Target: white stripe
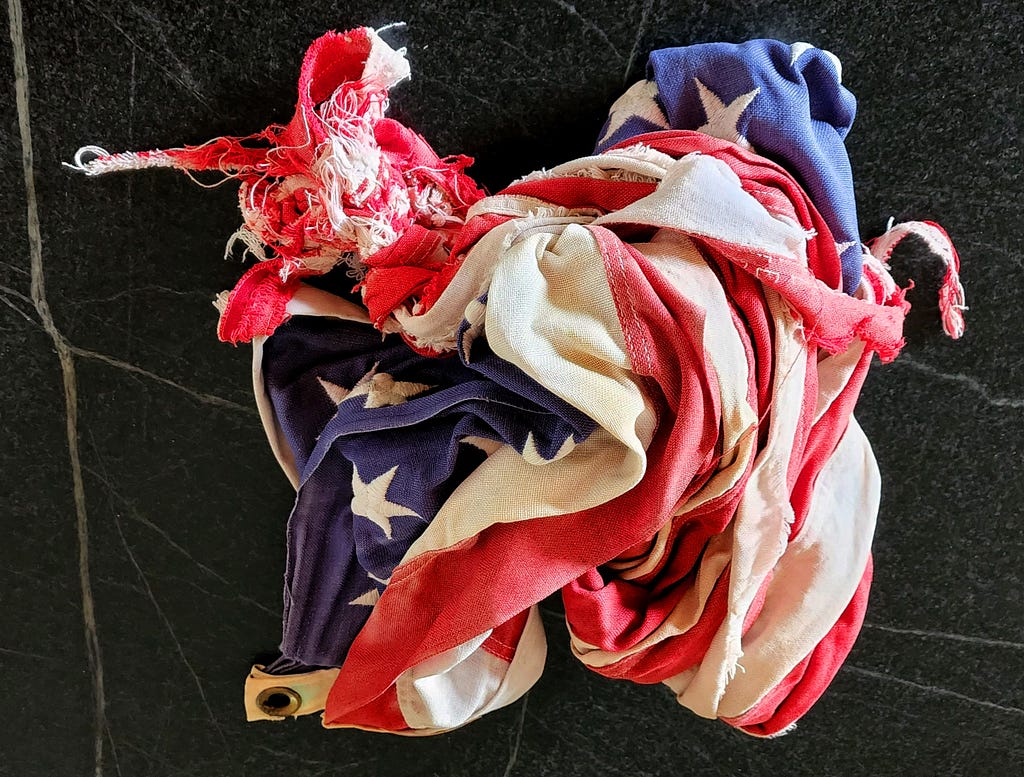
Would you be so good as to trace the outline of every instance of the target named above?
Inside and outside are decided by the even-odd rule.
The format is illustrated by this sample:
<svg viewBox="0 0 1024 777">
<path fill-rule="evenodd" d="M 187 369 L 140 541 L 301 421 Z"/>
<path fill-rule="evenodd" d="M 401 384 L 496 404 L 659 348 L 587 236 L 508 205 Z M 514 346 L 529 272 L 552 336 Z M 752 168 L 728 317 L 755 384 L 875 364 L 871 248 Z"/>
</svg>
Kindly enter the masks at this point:
<svg viewBox="0 0 1024 777">
<path fill-rule="evenodd" d="M 790 257 L 806 265 L 806 244 L 809 234 L 791 220 L 775 216 L 743 189 L 737 174 L 724 162 L 708 155 L 690 154 L 679 159 L 669 166 L 661 183 L 652 194 L 595 220 L 597 225 L 630 224 L 645 224 L 675 229 L 689 234 L 722 240 L 782 256 Z"/>
<path fill-rule="evenodd" d="M 491 633 L 487 632 L 405 671 L 396 681 L 396 689 L 400 710 L 408 725 L 421 735 L 435 734 L 461 726 L 487 713 L 512 703 L 529 690 L 541 675 L 546 655 L 546 641 L 538 610 L 535 605 L 530 610 L 524 630 L 510 663 L 488 653 L 481 646 Z"/>
<path fill-rule="evenodd" d="M 719 470 L 698 493 L 675 512 L 680 516 L 731 490 L 749 466 L 757 436 L 751 432 L 757 421 L 756 413 L 747 400 L 748 374 L 747 354 L 732 319 L 731 310 L 720 281 L 688 237 L 661 230 L 650 243 L 636 245 L 684 296 L 705 315 L 702 337 L 704 349 L 713 366 L 721 394 L 722 410 L 721 424 L 723 457 Z M 663 624 L 655 631 L 630 649 L 618 652 L 599 651 L 571 634 L 573 652 L 589 666 L 607 666 L 668 638 L 685 633 L 696 624 L 718 579 L 732 558 L 732 529 L 712 541 L 705 551 L 697 578 L 693 585 L 679 600 Z M 671 524 L 667 524 L 656 536 L 654 546 L 645 561 L 619 575 L 626 579 L 632 579 L 651 572 L 660 563 Z"/>
<path fill-rule="evenodd" d="M 485 332 L 493 352 L 599 423 L 597 431 L 562 457 L 538 467 L 507 446 L 496 451 L 460 484 L 404 558 L 402 564 L 422 553 L 453 546 L 495 524 L 577 512 L 608 502 L 636 485 L 646 469 L 645 450 L 654 431 L 654 413 L 633 374 L 602 259 L 593 234 L 581 227 L 569 224 L 559 235 L 537 230 L 511 243 L 498 255 L 488 293 Z M 493 245 L 481 243 L 471 251 L 466 263 L 476 260 L 475 252 L 493 250 Z"/>
<path fill-rule="evenodd" d="M 855 419 L 851 417 L 848 429 L 817 480 L 803 529 L 777 564 L 758 617 L 743 638 L 742 670 L 730 683 L 717 713 L 723 717 L 737 717 L 751 708 L 774 687 L 826 636 L 853 598 L 867 564 L 880 498 L 880 477 L 870 444 Z"/>
<path fill-rule="evenodd" d="M 794 518 L 787 485 L 787 474 L 804 394 L 807 352 L 800 325 L 777 294 L 765 288 L 765 298 L 776 324 L 775 372 L 768 439 L 748 480 L 733 523 L 735 533 L 730 571 L 729 607 L 727 615 L 688 686 L 676 695 L 681 703 L 703 717 L 715 718 L 727 685 L 737 671 L 737 663 L 742 654 L 741 633 L 745 617 L 761 585 L 785 551 L 789 528 Z"/>
</svg>

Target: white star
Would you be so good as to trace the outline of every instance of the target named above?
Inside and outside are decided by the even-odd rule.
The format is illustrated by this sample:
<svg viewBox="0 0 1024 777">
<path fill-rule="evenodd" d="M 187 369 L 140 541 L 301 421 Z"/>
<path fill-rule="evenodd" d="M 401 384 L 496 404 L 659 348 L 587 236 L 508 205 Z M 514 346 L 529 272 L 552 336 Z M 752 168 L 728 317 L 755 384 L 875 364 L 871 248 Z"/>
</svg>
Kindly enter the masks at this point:
<svg viewBox="0 0 1024 777">
<path fill-rule="evenodd" d="M 759 87 L 734 99 L 727 105 L 698 79 L 695 79 L 700 99 L 706 118 L 705 124 L 697 128 L 697 131 L 736 143 L 744 148 L 751 148 L 750 142 L 738 131 L 738 122 L 743 113 L 760 91 Z"/>
<path fill-rule="evenodd" d="M 348 603 L 352 605 L 374 606 L 380 598 L 380 595 L 376 588 L 373 588 Z"/>
<path fill-rule="evenodd" d="M 349 390 L 337 384 L 318 377 L 317 379 L 327 396 L 336 404 L 340 404 L 349 394 Z"/>
<path fill-rule="evenodd" d="M 859 245 L 859 241 L 855 240 L 850 240 L 852 241 L 842 242 L 843 243 L 837 242 L 835 243 L 836 249 L 838 254 L 842 254 L 848 249 L 854 246 Z"/>
<path fill-rule="evenodd" d="M 638 82 L 631 87 L 612 104 L 609 112 L 608 127 L 597 145 L 603 144 L 617 132 L 627 120 L 635 116 L 646 120 L 660 127 L 668 129 L 669 124 L 655 99 L 658 95 L 657 84 L 653 81 L 644 80 Z"/>
<path fill-rule="evenodd" d="M 568 436 L 556 453 L 549 459 L 540 454 L 536 446 L 536 442 L 532 432 L 529 432 L 522 453 L 523 458 L 529 463 L 535 465 L 543 465 L 560 459 L 573 450 L 576 444 L 572 435 Z"/>
<path fill-rule="evenodd" d="M 404 516 L 421 517 L 409 508 L 388 501 L 387 492 L 398 469 L 398 465 L 368 483 L 363 481 L 355 466 L 352 479 L 353 495 L 351 507 L 353 513 L 365 517 L 380 527 L 388 539 L 392 538 L 391 518 L 395 516 Z"/>
<path fill-rule="evenodd" d="M 483 331 L 486 313 L 486 305 L 478 300 L 474 298 L 465 309 L 464 317 L 469 325 L 462 337 L 462 354 L 467 365 L 470 360 L 470 353 L 472 345 L 475 340 Z"/>
<path fill-rule="evenodd" d="M 359 396 L 366 396 L 363 407 L 369 409 L 402 404 L 410 397 L 415 396 L 433 387 L 426 384 L 402 381 L 395 381 L 389 373 L 377 373 L 372 370 L 360 380 L 347 395 L 344 399 L 350 399 Z"/>
</svg>

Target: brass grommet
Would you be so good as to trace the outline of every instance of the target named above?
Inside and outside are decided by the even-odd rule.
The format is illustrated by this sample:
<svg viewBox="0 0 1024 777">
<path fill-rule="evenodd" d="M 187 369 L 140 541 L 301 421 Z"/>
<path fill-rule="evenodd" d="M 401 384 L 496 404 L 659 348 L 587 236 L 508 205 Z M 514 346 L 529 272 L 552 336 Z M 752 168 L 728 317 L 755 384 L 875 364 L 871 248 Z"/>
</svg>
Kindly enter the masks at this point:
<svg viewBox="0 0 1024 777">
<path fill-rule="evenodd" d="M 274 686 L 267 688 L 260 692 L 256 700 L 256 704 L 263 713 L 275 717 L 287 717 L 296 714 L 302 703 L 301 696 L 291 688 Z"/>
</svg>

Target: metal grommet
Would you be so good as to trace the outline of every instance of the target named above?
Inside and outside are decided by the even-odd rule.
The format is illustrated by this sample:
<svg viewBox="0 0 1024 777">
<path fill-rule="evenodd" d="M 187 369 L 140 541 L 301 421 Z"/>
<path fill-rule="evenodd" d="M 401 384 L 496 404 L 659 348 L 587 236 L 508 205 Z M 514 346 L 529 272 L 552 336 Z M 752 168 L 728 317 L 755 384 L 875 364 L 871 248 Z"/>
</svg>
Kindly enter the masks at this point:
<svg viewBox="0 0 1024 777">
<path fill-rule="evenodd" d="M 287 717 L 296 714 L 302 703 L 301 697 L 295 690 L 285 687 L 269 687 L 260 692 L 256 700 L 257 706 L 264 714 L 275 717 Z"/>
</svg>

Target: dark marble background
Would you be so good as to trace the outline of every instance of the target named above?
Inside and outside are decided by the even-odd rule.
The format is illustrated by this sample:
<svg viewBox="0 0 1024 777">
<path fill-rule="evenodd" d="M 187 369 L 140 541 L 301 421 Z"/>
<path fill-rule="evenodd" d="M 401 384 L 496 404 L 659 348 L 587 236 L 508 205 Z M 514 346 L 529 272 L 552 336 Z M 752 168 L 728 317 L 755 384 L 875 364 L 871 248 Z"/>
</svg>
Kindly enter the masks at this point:
<svg viewBox="0 0 1024 777">
<path fill-rule="evenodd" d="M 457 2 L 63 2 L 24 0 L 24 18 L 0 49 L 7 73 L 26 61 L 31 101 L 19 108 L 13 77 L 0 92 L 3 222 L 0 261 L 0 624 L 0 774 L 15 777 L 313 775 L 559 775 L 1024 775 L 1024 460 L 1024 342 L 1020 302 L 1024 193 L 1020 139 L 1024 13 L 1019 2 L 745 2 L 526 0 L 512 4 Z M 316 719 L 253 726 L 242 719 L 241 685 L 253 654 L 277 644 L 289 487 L 266 445 L 251 399 L 249 351 L 217 343 L 211 296 L 234 283 L 242 268 L 221 258 L 225 240 L 239 222 L 232 185 L 205 192 L 171 171 L 86 179 L 60 167 L 85 142 L 115 150 L 158 147 L 257 130 L 290 117 L 297 71 L 306 44 L 327 29 L 400 21 L 410 26 L 393 37 L 407 45 L 414 77 L 393 95 L 393 114 L 426 134 L 440 152 L 476 155 L 475 174 L 492 189 L 527 171 L 586 153 L 613 98 L 641 72 L 651 47 L 754 37 L 812 41 L 844 59 L 844 81 L 860 98 L 860 114 L 849 141 L 864 235 L 879 234 L 889 218 L 933 218 L 946 226 L 960 247 L 970 308 L 967 335 L 956 344 L 942 336 L 934 303 L 936 273 L 913 249 L 898 251 L 895 275 L 919 279 L 905 356 L 871 374 L 857 412 L 881 463 L 884 493 L 876 543 L 876 578 L 866 627 L 844 671 L 795 732 L 777 741 L 756 741 L 678 708 L 666 689 L 617 683 L 591 674 L 570 656 L 559 616 L 545 616 L 552 644 L 546 673 L 527 699 L 452 734 L 424 740 L 320 729 Z M 35 192 L 27 194 L 19 132 L 30 118 Z M 97 711 L 93 688 L 101 677 L 105 707 Z M 37 212 L 42 245 L 31 241 Z"/>
</svg>

